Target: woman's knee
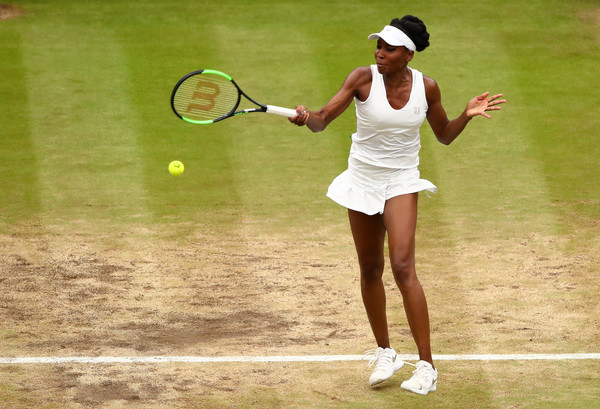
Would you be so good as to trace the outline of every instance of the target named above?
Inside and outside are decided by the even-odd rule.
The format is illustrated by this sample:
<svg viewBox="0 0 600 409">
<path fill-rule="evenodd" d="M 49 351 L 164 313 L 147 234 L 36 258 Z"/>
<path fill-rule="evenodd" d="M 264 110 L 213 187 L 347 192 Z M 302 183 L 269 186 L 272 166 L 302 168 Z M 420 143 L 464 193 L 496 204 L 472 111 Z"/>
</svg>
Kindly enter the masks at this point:
<svg viewBox="0 0 600 409">
<path fill-rule="evenodd" d="M 363 261 L 359 263 L 360 265 L 361 277 L 364 283 L 368 284 L 375 283 L 381 281 L 384 269 L 384 260 L 372 260 L 370 261 Z"/>
<path fill-rule="evenodd" d="M 391 262 L 391 266 L 394 278 L 396 283 L 401 290 L 410 288 L 412 286 L 419 283 L 416 273 L 414 262 L 413 258 L 407 257 L 409 258 L 395 258 Z"/>
</svg>

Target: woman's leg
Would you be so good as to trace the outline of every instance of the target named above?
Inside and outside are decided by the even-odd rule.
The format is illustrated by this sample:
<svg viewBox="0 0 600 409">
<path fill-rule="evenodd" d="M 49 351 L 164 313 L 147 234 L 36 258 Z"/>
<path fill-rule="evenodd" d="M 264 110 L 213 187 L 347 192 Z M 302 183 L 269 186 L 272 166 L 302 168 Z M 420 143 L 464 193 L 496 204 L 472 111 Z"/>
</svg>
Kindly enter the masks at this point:
<svg viewBox="0 0 600 409">
<path fill-rule="evenodd" d="M 405 311 L 421 360 L 426 361 L 433 364 L 432 359 L 430 341 L 430 332 L 428 308 L 424 292 L 416 274 L 415 263 L 415 236 L 417 216 L 418 193 L 403 195 L 392 198 L 387 201 L 383 215 L 384 225 L 388 233 L 388 242 L 391 266 L 394 278 L 402 294 Z"/>
<path fill-rule="evenodd" d="M 378 346 L 382 348 L 389 348 L 390 346 L 386 314 L 386 299 L 382 276 L 384 268 L 384 257 L 385 227 L 381 215 L 370 216 L 360 212 L 348 210 L 350 223 L 358 258 L 361 275 L 361 290 L 363 301 L 372 330 Z"/>
</svg>

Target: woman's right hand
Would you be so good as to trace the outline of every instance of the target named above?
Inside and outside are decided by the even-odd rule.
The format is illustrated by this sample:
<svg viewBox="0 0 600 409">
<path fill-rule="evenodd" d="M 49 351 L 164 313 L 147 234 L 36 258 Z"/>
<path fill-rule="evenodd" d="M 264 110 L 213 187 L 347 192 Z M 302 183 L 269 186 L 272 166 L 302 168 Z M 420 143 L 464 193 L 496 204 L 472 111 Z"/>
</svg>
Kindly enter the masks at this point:
<svg viewBox="0 0 600 409">
<path fill-rule="evenodd" d="M 310 112 L 307 107 L 306 107 L 302 105 L 297 105 L 296 108 L 297 115 L 293 117 L 288 118 L 290 122 L 299 126 L 303 126 L 306 125 L 310 116 Z"/>
</svg>

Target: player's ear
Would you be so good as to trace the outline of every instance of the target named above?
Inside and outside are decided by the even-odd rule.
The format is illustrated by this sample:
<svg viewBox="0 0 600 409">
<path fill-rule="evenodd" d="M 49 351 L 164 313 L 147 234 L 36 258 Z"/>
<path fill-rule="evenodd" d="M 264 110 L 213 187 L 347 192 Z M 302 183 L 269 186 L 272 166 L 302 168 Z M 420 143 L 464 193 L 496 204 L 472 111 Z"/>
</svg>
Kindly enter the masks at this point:
<svg viewBox="0 0 600 409">
<path fill-rule="evenodd" d="M 414 51 L 408 50 L 407 61 L 407 63 L 411 61 L 412 61 L 412 60 L 414 56 Z"/>
</svg>

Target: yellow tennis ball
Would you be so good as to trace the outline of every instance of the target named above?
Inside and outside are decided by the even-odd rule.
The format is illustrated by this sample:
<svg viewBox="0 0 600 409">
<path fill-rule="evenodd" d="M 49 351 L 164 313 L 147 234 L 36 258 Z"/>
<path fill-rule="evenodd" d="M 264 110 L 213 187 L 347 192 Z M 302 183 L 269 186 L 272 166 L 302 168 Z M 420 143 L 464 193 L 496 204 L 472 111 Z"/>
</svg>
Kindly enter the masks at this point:
<svg viewBox="0 0 600 409">
<path fill-rule="evenodd" d="M 181 175 L 184 171 L 184 166 L 182 162 L 178 161 L 172 161 L 169 165 L 168 169 L 171 174 L 175 176 Z"/>
</svg>

